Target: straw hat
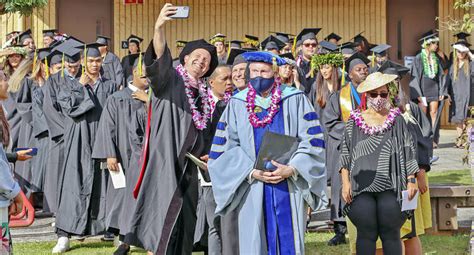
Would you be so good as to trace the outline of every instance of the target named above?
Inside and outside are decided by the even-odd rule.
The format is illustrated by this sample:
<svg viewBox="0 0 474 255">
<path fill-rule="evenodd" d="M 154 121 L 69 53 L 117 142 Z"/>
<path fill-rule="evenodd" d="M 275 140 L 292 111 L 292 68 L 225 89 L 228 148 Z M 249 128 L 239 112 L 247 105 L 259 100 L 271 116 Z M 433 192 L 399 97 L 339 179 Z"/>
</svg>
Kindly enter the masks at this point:
<svg viewBox="0 0 474 255">
<path fill-rule="evenodd" d="M 357 88 L 357 92 L 362 93 L 370 91 L 378 88 L 390 83 L 391 82 L 398 78 L 398 75 L 388 74 L 383 74 L 380 72 L 376 72 L 367 76 L 367 77 L 364 82 L 361 83 Z"/>
</svg>

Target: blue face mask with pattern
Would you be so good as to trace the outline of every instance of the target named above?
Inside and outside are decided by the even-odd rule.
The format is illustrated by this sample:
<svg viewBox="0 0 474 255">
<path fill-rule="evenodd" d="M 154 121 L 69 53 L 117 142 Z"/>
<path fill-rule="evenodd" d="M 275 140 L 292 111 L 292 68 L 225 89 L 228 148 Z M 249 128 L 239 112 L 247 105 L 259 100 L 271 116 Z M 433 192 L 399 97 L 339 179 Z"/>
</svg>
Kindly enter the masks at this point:
<svg viewBox="0 0 474 255">
<path fill-rule="evenodd" d="M 256 91 L 260 96 L 263 92 L 264 92 L 269 90 L 273 84 L 275 80 L 275 78 L 274 77 L 268 78 L 264 78 L 260 76 L 254 78 L 251 78 L 249 81 L 251 85 Z"/>
</svg>

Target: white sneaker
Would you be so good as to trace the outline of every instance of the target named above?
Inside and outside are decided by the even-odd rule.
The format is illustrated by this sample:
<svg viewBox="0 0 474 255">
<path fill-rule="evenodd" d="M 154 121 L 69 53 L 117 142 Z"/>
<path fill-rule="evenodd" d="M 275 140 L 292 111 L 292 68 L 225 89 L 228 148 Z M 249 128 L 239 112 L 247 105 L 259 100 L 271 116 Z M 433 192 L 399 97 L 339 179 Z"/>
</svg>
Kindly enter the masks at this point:
<svg viewBox="0 0 474 255">
<path fill-rule="evenodd" d="M 62 253 L 63 253 L 69 250 L 70 248 L 70 241 L 68 237 L 59 237 L 56 245 L 53 249 L 52 252 L 53 254 Z"/>
</svg>

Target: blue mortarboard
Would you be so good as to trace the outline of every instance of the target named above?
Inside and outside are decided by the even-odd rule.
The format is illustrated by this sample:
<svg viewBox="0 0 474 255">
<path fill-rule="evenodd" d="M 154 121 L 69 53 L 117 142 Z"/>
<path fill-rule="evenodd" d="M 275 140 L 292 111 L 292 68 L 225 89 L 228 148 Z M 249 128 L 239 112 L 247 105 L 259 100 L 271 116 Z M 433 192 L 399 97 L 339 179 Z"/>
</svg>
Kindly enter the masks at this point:
<svg viewBox="0 0 474 255">
<path fill-rule="evenodd" d="M 275 64 L 278 66 L 285 65 L 286 61 L 282 58 L 270 52 L 257 51 L 255 52 L 246 52 L 242 54 L 242 56 L 246 61 L 250 63 L 255 62 L 261 62 L 271 64 Z"/>
</svg>

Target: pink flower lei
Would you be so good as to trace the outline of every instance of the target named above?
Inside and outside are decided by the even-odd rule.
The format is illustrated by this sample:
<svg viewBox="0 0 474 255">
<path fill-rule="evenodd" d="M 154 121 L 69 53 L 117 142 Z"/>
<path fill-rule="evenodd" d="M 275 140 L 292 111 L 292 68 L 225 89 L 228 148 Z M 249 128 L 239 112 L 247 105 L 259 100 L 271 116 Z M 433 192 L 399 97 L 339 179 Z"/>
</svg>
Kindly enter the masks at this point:
<svg viewBox="0 0 474 255">
<path fill-rule="evenodd" d="M 258 117 L 255 112 L 255 102 L 257 91 L 248 83 L 248 93 L 246 99 L 247 105 L 246 105 L 249 116 L 249 120 L 252 126 L 256 128 L 263 127 L 272 122 L 273 119 L 279 109 L 279 104 L 281 100 L 281 96 L 282 94 L 279 81 L 275 81 L 273 85 L 271 100 L 271 104 L 267 115 L 261 121 Z"/>
<path fill-rule="evenodd" d="M 213 93 L 212 95 L 212 91 L 209 87 L 208 91 L 210 106 L 211 110 L 211 114 L 213 113 L 215 109 L 216 103 L 214 100 Z M 225 91 L 224 98 L 225 99 L 223 99 L 225 103 L 228 103 L 230 99 L 232 96 L 232 91 Z"/>
<path fill-rule="evenodd" d="M 390 109 L 389 113 L 385 121 L 382 125 L 378 126 L 370 126 L 365 122 L 359 109 L 353 110 L 351 113 L 350 118 L 354 120 L 355 123 L 362 131 L 364 133 L 367 135 L 376 135 L 381 134 L 385 132 L 391 128 L 394 124 L 396 117 L 400 115 L 401 113 L 400 109 L 398 108 L 392 108 L 394 109 Z"/>
<path fill-rule="evenodd" d="M 195 126 L 198 130 L 202 130 L 206 128 L 207 124 L 207 120 L 211 119 L 211 109 L 208 91 L 204 82 L 202 79 L 198 79 L 197 81 L 193 80 L 188 73 L 181 64 L 176 67 L 176 70 L 182 78 L 184 82 L 185 87 L 185 91 L 192 113 L 192 118 Z M 203 112 L 201 114 L 198 109 L 195 103 L 196 99 L 193 92 L 191 88 L 193 83 L 197 85 L 199 91 L 199 95 L 202 99 L 202 108 Z"/>
</svg>

